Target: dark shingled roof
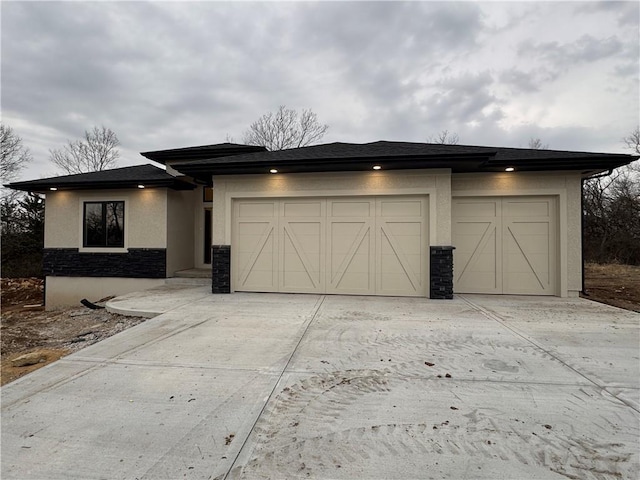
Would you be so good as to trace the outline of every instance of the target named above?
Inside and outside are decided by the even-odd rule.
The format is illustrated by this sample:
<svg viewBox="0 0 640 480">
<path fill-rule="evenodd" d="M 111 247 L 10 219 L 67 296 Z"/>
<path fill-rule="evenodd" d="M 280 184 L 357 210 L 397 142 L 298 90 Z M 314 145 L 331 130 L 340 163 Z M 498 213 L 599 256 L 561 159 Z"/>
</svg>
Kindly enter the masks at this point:
<svg viewBox="0 0 640 480">
<path fill-rule="evenodd" d="M 139 184 L 148 187 L 166 187 L 178 190 L 193 189 L 196 185 L 171 175 L 164 170 L 149 164 L 86 173 L 68 175 L 28 181 L 14 182 L 4 186 L 17 190 L 36 192 L 45 192 L 53 188 L 70 190 L 87 189 L 137 188 Z"/>
<path fill-rule="evenodd" d="M 535 149 L 379 141 L 365 144 L 343 143 L 339 142 L 271 152 L 261 147 L 227 143 L 149 152 L 142 153 L 145 157 L 161 163 L 170 162 L 173 168 L 196 179 L 210 183 L 212 175 L 249 174 L 267 173 L 273 167 L 281 173 L 300 172 L 369 171 L 373 165 L 380 165 L 384 170 L 407 169 L 429 169 L 438 168 L 451 169 L 453 173 L 472 172 L 497 172 L 513 166 L 516 171 L 578 171 L 585 176 L 607 171 L 629 163 L 639 157 L 630 155 Z M 103 171 L 22 182 L 10 183 L 7 187 L 19 190 L 43 192 L 53 187 L 63 189 L 135 188 L 139 184 L 150 186 L 161 186 L 177 189 L 191 189 L 195 186 L 183 179 L 179 179 L 152 165 L 143 165 Z"/>
<path fill-rule="evenodd" d="M 180 172 L 203 179 L 210 175 L 266 173 L 272 167 L 282 173 L 293 172 L 315 172 L 368 170 L 375 164 L 380 164 L 384 170 L 401 169 L 449 168 L 455 173 L 503 171 L 505 167 L 512 166 L 518 171 L 531 171 L 568 170 L 579 171 L 585 175 L 601 172 L 627 164 L 637 158 L 630 155 L 532 149 L 400 142 L 378 141 L 373 143 L 357 144 L 339 142 L 272 152 L 266 151 L 200 159 L 174 165 Z"/>
<path fill-rule="evenodd" d="M 146 152 L 141 153 L 144 157 L 162 164 L 173 161 L 178 161 L 207 159 L 258 152 L 263 152 L 267 151 L 265 147 L 228 143 L 190 147 L 172 149 Z"/>
</svg>

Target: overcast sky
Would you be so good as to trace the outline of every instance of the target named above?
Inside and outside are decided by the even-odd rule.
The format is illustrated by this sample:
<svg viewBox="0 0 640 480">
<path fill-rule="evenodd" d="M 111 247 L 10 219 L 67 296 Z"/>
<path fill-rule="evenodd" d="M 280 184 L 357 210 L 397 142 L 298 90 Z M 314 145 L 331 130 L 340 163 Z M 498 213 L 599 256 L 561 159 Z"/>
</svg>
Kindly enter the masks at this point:
<svg viewBox="0 0 640 480">
<path fill-rule="evenodd" d="M 423 141 L 445 129 L 459 134 L 461 144 L 524 147 L 533 136 L 556 149 L 627 153 L 621 141 L 639 122 L 639 2 L 411 2 L 240 3 L 233 2 L 2 2 L 1 7 L 1 92 L 2 122 L 12 127 L 33 153 L 34 163 L 20 176 L 23 180 L 58 174 L 49 160 L 49 151 L 82 136 L 85 130 L 101 124 L 115 131 L 121 142 L 120 166 L 148 163 L 138 152 L 224 142 L 227 134 L 239 142 L 249 123 L 282 104 L 294 109 L 311 108 L 330 129 L 322 142 Z"/>
</svg>

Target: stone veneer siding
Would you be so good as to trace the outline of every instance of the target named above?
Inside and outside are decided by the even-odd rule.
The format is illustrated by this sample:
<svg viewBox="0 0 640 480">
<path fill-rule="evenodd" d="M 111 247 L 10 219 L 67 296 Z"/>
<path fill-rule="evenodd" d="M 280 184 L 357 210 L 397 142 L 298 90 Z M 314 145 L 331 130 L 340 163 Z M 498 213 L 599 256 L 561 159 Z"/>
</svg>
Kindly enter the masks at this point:
<svg viewBox="0 0 640 480">
<path fill-rule="evenodd" d="M 93 253 L 81 252 L 76 248 L 44 248 L 43 253 L 43 272 L 45 276 L 90 277 L 155 278 L 166 278 L 166 249 L 129 248 L 127 253 Z"/>
<path fill-rule="evenodd" d="M 212 293 L 217 294 L 231 293 L 231 247 L 228 245 L 212 245 Z"/>
<path fill-rule="evenodd" d="M 453 251 L 456 247 L 448 246 L 430 246 L 430 299 L 453 299 Z"/>
</svg>

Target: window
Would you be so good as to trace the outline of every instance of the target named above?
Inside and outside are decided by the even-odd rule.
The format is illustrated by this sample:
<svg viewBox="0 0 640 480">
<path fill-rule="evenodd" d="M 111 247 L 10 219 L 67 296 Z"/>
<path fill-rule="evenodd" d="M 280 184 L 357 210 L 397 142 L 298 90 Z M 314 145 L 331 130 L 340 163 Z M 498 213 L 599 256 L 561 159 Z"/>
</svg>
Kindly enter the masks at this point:
<svg viewBox="0 0 640 480">
<path fill-rule="evenodd" d="M 106 202 L 84 202 L 83 221 L 83 247 L 124 247 L 124 201 L 108 201 Z"/>
</svg>

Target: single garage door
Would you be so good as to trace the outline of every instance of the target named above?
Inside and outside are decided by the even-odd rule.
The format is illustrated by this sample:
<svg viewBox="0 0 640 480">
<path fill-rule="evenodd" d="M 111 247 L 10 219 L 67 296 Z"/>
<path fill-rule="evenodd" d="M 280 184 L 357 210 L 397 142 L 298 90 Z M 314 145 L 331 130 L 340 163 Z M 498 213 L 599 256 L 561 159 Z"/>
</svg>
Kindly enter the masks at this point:
<svg viewBox="0 0 640 480">
<path fill-rule="evenodd" d="M 556 295 L 557 267 L 557 234 L 556 219 L 557 203 L 555 197 L 543 196 L 480 198 L 454 198 L 452 206 L 452 228 L 454 251 L 454 291 L 460 293 L 491 293 L 549 295 Z"/>
<path fill-rule="evenodd" d="M 235 291 L 416 296 L 426 296 L 428 272 L 427 197 L 392 196 L 382 197 L 268 199 L 235 200 L 233 208 L 232 250 Z"/>
</svg>

